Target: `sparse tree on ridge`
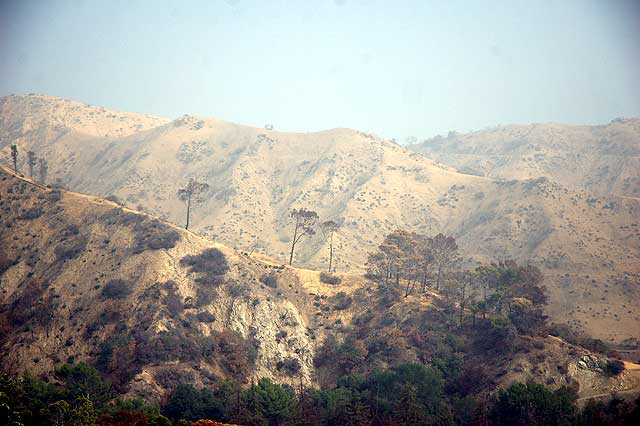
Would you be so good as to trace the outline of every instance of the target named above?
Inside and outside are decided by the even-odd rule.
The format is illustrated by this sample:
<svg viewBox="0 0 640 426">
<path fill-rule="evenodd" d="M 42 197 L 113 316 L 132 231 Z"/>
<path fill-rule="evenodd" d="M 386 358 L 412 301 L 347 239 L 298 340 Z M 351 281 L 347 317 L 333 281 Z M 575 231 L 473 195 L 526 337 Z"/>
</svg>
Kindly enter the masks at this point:
<svg viewBox="0 0 640 426">
<path fill-rule="evenodd" d="M 29 174 L 31 179 L 33 179 L 34 171 L 36 165 L 37 159 L 34 152 L 32 151 L 28 151 L 27 154 L 27 159 L 29 170 Z"/>
<path fill-rule="evenodd" d="M 200 203 L 204 201 L 200 196 L 209 189 L 209 185 L 192 178 L 186 186 L 186 187 L 178 190 L 177 192 L 178 198 L 182 201 L 187 203 L 186 222 L 185 229 L 188 229 L 190 220 L 190 212 L 192 203 L 196 204 Z"/>
<path fill-rule="evenodd" d="M 46 184 L 46 180 L 48 173 L 48 162 L 44 158 L 40 158 L 38 159 L 39 163 L 39 171 L 40 183 L 44 185 Z"/>
<path fill-rule="evenodd" d="M 18 172 L 17 166 L 17 162 L 18 152 L 17 145 L 13 144 L 11 146 L 11 155 L 13 162 L 14 168 L 14 172 Z"/>
<path fill-rule="evenodd" d="M 338 230 L 340 225 L 336 222 L 332 220 L 328 220 L 321 224 L 321 228 L 323 235 L 329 246 L 329 259 L 328 272 L 331 272 L 333 260 L 333 239 L 334 233 Z"/>
<path fill-rule="evenodd" d="M 290 254 L 289 265 L 292 265 L 295 248 L 298 242 L 306 235 L 310 236 L 315 234 L 314 226 L 319 218 L 318 214 L 314 211 L 303 208 L 298 209 L 294 209 L 290 212 L 290 216 L 294 221 L 295 225 Z"/>
</svg>

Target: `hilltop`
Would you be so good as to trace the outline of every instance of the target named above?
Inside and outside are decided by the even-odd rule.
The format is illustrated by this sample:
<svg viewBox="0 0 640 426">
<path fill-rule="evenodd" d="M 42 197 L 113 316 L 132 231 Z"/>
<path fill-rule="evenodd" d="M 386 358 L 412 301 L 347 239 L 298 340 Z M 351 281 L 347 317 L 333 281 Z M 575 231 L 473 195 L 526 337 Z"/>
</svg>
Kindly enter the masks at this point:
<svg viewBox="0 0 640 426">
<path fill-rule="evenodd" d="M 494 128 L 463 134 L 451 132 L 445 137 L 438 136 L 407 147 L 413 151 L 454 168 L 463 173 L 509 180 L 514 179 L 531 179 L 546 177 L 573 190 L 582 190 L 599 195 L 614 195 L 640 198 L 640 118 L 618 118 L 605 125 L 589 126 L 574 126 L 551 123 L 543 124 L 498 126 Z"/>
<path fill-rule="evenodd" d="M 506 179 L 497 175 L 475 176 L 441 164 L 444 158 L 436 156 L 437 162 L 374 135 L 345 128 L 313 133 L 288 133 L 249 127 L 203 117 L 185 116 L 171 121 L 135 114 L 118 113 L 47 96 L 11 96 L 0 100 L 0 158 L 10 165 L 9 144 L 16 143 L 22 152 L 19 168 L 26 172 L 25 153 L 30 149 L 50 162 L 47 181 L 101 197 L 114 196 L 130 207 L 178 224 L 184 224 L 186 207 L 175 194 L 193 177 L 210 185 L 201 202 L 192 208 L 191 229 L 205 238 L 283 263 L 287 260 L 292 236 L 288 215 L 292 208 L 306 207 L 317 212 L 322 220 L 335 220 L 342 225 L 335 238 L 335 270 L 359 274 L 364 271 L 367 252 L 373 251 L 383 236 L 398 228 L 429 234 L 440 232 L 456 236 L 468 265 L 495 260 L 510 259 L 539 266 L 545 274 L 552 299 L 548 310 L 554 319 L 611 342 L 637 337 L 640 261 L 639 199 L 591 192 L 592 187 L 541 173 L 527 173 Z M 326 268 L 328 252 L 320 231 L 300 243 L 293 264 L 312 269 Z M 633 160 L 634 132 L 623 130 L 625 144 L 615 142 L 617 158 Z M 615 188 L 624 188 L 625 177 L 618 178 Z M 112 117 L 125 117 L 126 127 Z M 635 169 L 616 167 L 629 175 Z M 54 107 L 71 102 L 73 108 Z M 626 122 L 614 125 L 627 130 Z"/>
</svg>

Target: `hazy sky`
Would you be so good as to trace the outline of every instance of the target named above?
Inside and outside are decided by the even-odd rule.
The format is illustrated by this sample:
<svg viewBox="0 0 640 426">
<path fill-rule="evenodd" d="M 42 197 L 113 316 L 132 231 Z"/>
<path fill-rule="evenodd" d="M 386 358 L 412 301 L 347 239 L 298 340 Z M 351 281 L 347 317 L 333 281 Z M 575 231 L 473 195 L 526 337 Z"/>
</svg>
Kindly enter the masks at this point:
<svg viewBox="0 0 640 426">
<path fill-rule="evenodd" d="M 574 124 L 605 123 L 618 116 L 640 116 L 640 0 L 476 1 L 313 0 L 283 1 L 214 0 L 206 1 L 0 1 L 0 95 L 35 92 L 64 97 L 119 110 L 144 112 L 171 118 L 184 114 L 196 114 L 257 126 L 272 122 L 278 130 L 309 131 L 338 127 L 355 128 L 402 140 L 410 135 L 427 137 L 450 130 L 466 131 L 499 124 L 555 121 Z"/>
</svg>

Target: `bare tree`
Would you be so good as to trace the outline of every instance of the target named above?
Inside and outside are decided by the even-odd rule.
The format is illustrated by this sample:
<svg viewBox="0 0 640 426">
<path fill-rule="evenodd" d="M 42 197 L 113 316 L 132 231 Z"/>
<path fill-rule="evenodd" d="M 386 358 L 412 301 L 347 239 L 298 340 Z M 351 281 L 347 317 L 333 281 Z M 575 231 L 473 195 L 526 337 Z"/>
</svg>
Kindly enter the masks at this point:
<svg viewBox="0 0 640 426">
<path fill-rule="evenodd" d="M 437 269 L 436 290 L 439 291 L 443 276 L 452 265 L 459 260 L 458 247 L 454 238 L 450 236 L 446 236 L 440 233 L 430 240 L 431 255 L 433 256 L 434 263 Z"/>
<path fill-rule="evenodd" d="M 178 190 L 177 192 L 178 198 L 182 201 L 187 203 L 186 222 L 185 229 L 188 229 L 190 220 L 190 212 L 192 203 L 194 204 L 198 204 L 204 201 L 201 195 L 209 189 L 209 185 L 192 178 L 186 186 L 186 187 Z"/>
<path fill-rule="evenodd" d="M 45 184 L 46 184 L 46 180 L 48 172 L 48 165 L 47 161 L 43 158 L 39 158 L 38 160 L 39 164 L 39 169 L 40 183 Z"/>
<path fill-rule="evenodd" d="M 335 232 L 339 229 L 340 225 L 336 222 L 332 220 L 328 220 L 321 224 L 321 228 L 325 241 L 327 241 L 329 246 L 329 259 L 328 272 L 331 272 L 333 260 L 333 237 Z"/>
<path fill-rule="evenodd" d="M 317 212 L 303 208 L 299 209 L 293 209 L 290 213 L 290 217 L 294 219 L 295 223 L 294 231 L 291 248 L 289 263 L 289 265 L 292 265 L 295 247 L 298 242 L 306 235 L 310 236 L 315 234 L 314 226 L 319 218 Z"/>
<path fill-rule="evenodd" d="M 37 160 L 37 159 L 34 152 L 32 151 L 28 151 L 27 154 L 27 159 L 29 170 L 29 174 L 31 179 L 33 179 L 34 171 Z"/>
<path fill-rule="evenodd" d="M 14 171 L 17 173 L 18 172 L 17 167 L 17 162 L 18 152 L 17 145 L 13 144 L 11 146 L 11 155 L 13 162 L 14 167 Z"/>
</svg>

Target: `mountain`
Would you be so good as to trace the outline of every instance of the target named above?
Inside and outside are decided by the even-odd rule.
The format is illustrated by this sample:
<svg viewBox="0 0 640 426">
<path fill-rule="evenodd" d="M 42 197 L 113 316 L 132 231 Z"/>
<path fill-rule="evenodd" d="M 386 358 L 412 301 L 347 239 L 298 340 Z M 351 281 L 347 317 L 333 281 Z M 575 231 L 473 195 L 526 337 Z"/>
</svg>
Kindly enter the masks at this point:
<svg viewBox="0 0 640 426">
<path fill-rule="evenodd" d="M 638 387 L 637 373 L 628 370 L 613 377 L 604 373 L 609 360 L 557 338 L 496 333 L 490 321 L 476 320 L 457 338 L 451 334 L 451 319 L 445 298 L 432 290 L 419 296 L 403 297 L 399 287 L 377 284 L 358 275 L 333 275 L 329 280 L 316 271 L 288 267 L 266 260 L 259 260 L 207 240 L 155 218 L 96 197 L 46 187 L 0 168 L 0 285 L 2 296 L 0 307 L 0 366 L 3 371 L 45 373 L 64 362 L 89 361 L 114 382 L 120 392 L 158 402 L 181 382 L 209 386 L 230 378 L 246 383 L 253 378 L 268 377 L 282 383 L 315 385 L 335 379 L 336 369 L 379 368 L 403 362 L 428 362 L 446 356 L 468 364 L 469 371 L 483 370 L 477 391 L 489 391 L 499 384 L 530 380 L 558 387 L 566 383 L 576 387 L 583 398 L 610 390 L 631 391 Z M 350 336 L 356 342 L 355 347 L 331 346 Z M 491 339 L 499 339 L 503 344 L 490 344 Z"/>
<path fill-rule="evenodd" d="M 398 228 L 429 234 L 443 232 L 455 236 L 468 264 L 507 259 L 538 265 L 544 272 L 551 299 L 549 313 L 554 319 L 611 342 L 640 337 L 637 326 L 640 295 L 640 200 L 629 195 L 596 194 L 573 181 L 562 181 L 554 175 L 526 174 L 508 180 L 491 175 L 479 176 L 463 173 L 376 136 L 348 129 L 336 129 L 313 133 L 288 133 L 249 127 L 203 117 L 185 116 L 169 121 L 147 116 L 113 112 L 51 97 L 34 95 L 4 97 L 0 102 L 0 159 L 10 165 L 9 144 L 16 143 L 20 149 L 19 170 L 27 172 L 25 151 L 31 150 L 49 161 L 48 182 L 103 197 L 114 196 L 131 207 L 178 224 L 184 223 L 186 207 L 176 196 L 192 177 L 209 184 L 209 189 L 192 209 L 191 228 L 202 236 L 242 251 L 287 262 L 293 230 L 288 215 L 292 208 L 304 207 L 316 211 L 322 220 L 336 220 L 342 225 L 334 240 L 337 271 L 360 274 L 365 270 L 367 253 L 375 249 L 385 235 Z M 294 264 L 313 269 L 327 268 L 328 250 L 320 231 L 299 243 Z M 621 161 L 632 163 L 637 141 L 627 122 L 611 124 L 624 136 L 609 145 Z M 635 172 L 630 165 L 614 186 L 623 189 L 626 176 Z"/>
<path fill-rule="evenodd" d="M 464 173 L 501 179 L 532 179 L 544 177 L 574 190 L 581 190 L 600 195 L 615 195 L 640 198 L 640 118 L 623 119 L 619 118 L 606 125 L 590 126 L 572 126 L 556 124 L 509 125 L 463 134 L 452 132 L 446 137 L 438 136 L 408 147 L 413 151 L 454 168 Z"/>
</svg>

